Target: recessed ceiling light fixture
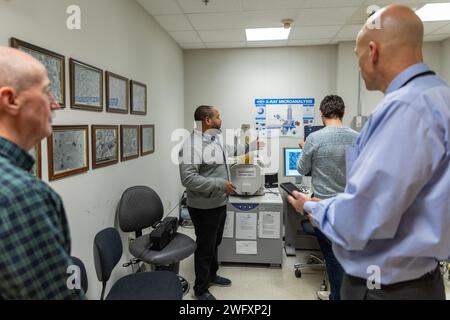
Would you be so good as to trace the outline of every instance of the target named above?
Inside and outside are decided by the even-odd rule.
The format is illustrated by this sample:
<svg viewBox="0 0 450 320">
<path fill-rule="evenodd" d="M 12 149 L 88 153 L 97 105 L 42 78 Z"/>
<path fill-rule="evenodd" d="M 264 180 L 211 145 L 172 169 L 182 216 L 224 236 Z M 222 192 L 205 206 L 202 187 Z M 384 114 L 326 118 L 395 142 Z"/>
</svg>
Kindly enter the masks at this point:
<svg viewBox="0 0 450 320">
<path fill-rule="evenodd" d="M 420 18 L 423 21 L 445 21 L 450 20 L 450 3 L 430 3 L 432 4 L 427 4 L 425 5 L 421 8 L 416 11 L 416 13 Z"/>
<path fill-rule="evenodd" d="M 291 25 L 293 21 L 292 19 L 282 19 L 283 27 L 275 28 L 256 28 L 246 29 L 246 33 L 247 41 L 261 41 L 282 40 L 287 40 L 289 36 L 291 29 Z"/>
</svg>

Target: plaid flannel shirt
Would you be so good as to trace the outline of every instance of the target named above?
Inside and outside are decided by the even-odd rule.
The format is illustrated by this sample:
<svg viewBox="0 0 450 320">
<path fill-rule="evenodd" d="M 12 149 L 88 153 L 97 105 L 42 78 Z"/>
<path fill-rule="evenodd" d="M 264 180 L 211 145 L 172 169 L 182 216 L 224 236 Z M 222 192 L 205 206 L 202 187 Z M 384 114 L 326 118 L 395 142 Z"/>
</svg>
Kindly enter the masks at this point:
<svg viewBox="0 0 450 320">
<path fill-rule="evenodd" d="M 33 158 L 25 151 L 13 143 L 0 137 L 0 299 L 84 299 L 84 293 L 80 290 L 72 290 L 68 288 L 67 281 L 71 274 L 67 272 L 67 267 L 73 264 L 70 257 L 70 236 L 64 208 L 60 196 L 46 184 L 29 173 L 34 163 Z"/>
</svg>

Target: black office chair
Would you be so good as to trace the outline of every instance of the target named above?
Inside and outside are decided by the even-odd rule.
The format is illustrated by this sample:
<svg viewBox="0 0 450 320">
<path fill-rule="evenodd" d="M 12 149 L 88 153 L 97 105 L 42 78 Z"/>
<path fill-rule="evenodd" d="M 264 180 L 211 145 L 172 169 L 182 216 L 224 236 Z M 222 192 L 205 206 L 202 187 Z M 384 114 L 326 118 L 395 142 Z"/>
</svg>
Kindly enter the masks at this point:
<svg viewBox="0 0 450 320">
<path fill-rule="evenodd" d="M 151 272 L 134 273 L 123 277 L 113 284 L 105 300 L 182 300 L 183 294 L 181 284 L 176 274 L 169 271 L 155 271 Z M 107 228 L 96 234 L 94 241 L 94 255 L 95 267 L 98 280 L 102 282 L 102 287 L 101 300 L 104 300 L 106 286 L 113 270 L 121 258 L 123 251 L 122 242 L 117 230 L 113 228 Z"/>
<path fill-rule="evenodd" d="M 169 270 L 178 274 L 180 261 L 188 257 L 195 252 L 196 244 L 194 240 L 188 236 L 177 232 L 175 236 L 161 251 L 151 250 L 149 245 L 150 241 L 150 234 L 142 235 L 142 230 L 150 227 L 162 219 L 164 210 L 161 199 L 153 189 L 145 186 L 135 186 L 129 188 L 124 192 L 118 205 L 119 224 L 122 232 L 135 232 L 135 240 L 130 244 L 129 249 L 131 254 L 138 259 L 136 262 L 142 261 L 151 265 L 153 270 Z M 189 290 L 189 285 L 187 281 L 180 276 L 180 280 L 183 286 L 183 292 L 186 294 Z"/>
<path fill-rule="evenodd" d="M 85 268 L 84 264 L 79 258 L 72 256 L 71 258 L 74 264 L 75 265 L 80 269 L 80 273 L 79 275 L 81 279 L 80 278 L 81 289 L 83 289 L 84 293 L 87 293 L 88 287 L 87 273 Z"/>
<path fill-rule="evenodd" d="M 320 287 L 320 291 L 327 291 L 328 287 L 326 279 L 327 277 L 326 268 L 326 264 L 324 258 L 320 256 L 313 253 L 310 253 L 308 257 L 306 262 L 298 263 L 294 264 L 294 269 L 295 269 L 294 273 L 297 278 L 301 278 L 302 274 L 301 270 L 306 268 L 317 267 L 324 269 L 324 273 L 322 283 Z M 301 225 L 304 232 L 309 235 L 315 236 L 314 228 L 308 220 L 305 219 L 301 221 Z"/>
</svg>

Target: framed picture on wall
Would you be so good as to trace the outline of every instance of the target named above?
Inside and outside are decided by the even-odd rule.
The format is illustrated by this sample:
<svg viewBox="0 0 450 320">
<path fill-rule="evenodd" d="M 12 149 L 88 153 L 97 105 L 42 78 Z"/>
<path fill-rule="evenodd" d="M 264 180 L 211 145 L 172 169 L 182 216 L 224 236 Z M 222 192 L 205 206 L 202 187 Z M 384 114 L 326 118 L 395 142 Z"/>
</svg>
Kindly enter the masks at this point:
<svg viewBox="0 0 450 320">
<path fill-rule="evenodd" d="M 88 125 L 81 125 L 79 126 L 53 126 L 53 132 L 47 142 L 48 146 L 49 180 L 51 181 L 77 174 L 89 171 L 89 161 L 88 152 L 89 148 L 88 129 Z"/>
<path fill-rule="evenodd" d="M 118 126 L 110 125 L 91 125 L 92 145 L 92 165 L 93 169 L 95 169 L 111 165 L 118 163 L 118 153 L 119 147 L 118 143 L 119 139 L 119 135 Z"/>
<path fill-rule="evenodd" d="M 74 109 L 80 109 L 90 111 L 94 111 L 103 112 L 103 71 L 100 69 L 78 61 L 71 58 L 69 61 L 70 69 L 71 106 Z"/>
<path fill-rule="evenodd" d="M 34 146 L 30 151 L 29 149 L 29 154 L 35 159 L 35 163 L 31 171 L 32 174 L 37 177 L 40 178 L 42 177 L 42 173 L 41 156 L 41 144 L 40 142 Z"/>
<path fill-rule="evenodd" d="M 140 128 L 140 132 L 141 138 L 140 136 L 141 148 L 141 156 L 143 156 L 154 153 L 155 151 L 155 126 L 153 125 L 141 125 Z"/>
<path fill-rule="evenodd" d="M 147 113 L 147 86 L 134 80 L 130 81 L 130 94 L 131 98 L 130 100 L 131 114 L 140 115 L 146 115 Z"/>
<path fill-rule="evenodd" d="M 42 63 L 46 68 L 50 82 L 50 91 L 61 107 L 64 108 L 66 103 L 65 78 L 65 57 L 62 55 L 15 38 L 10 38 L 10 44 L 11 46 L 32 56 Z"/>
<path fill-rule="evenodd" d="M 128 79 L 124 77 L 115 74 L 107 71 L 105 74 L 106 81 L 106 111 L 113 113 L 120 113 L 127 114 L 129 111 L 129 92 Z"/>
<path fill-rule="evenodd" d="M 139 157 L 139 126 L 135 125 L 123 125 L 120 127 L 121 133 L 121 161 L 125 161 L 137 158 Z"/>
</svg>

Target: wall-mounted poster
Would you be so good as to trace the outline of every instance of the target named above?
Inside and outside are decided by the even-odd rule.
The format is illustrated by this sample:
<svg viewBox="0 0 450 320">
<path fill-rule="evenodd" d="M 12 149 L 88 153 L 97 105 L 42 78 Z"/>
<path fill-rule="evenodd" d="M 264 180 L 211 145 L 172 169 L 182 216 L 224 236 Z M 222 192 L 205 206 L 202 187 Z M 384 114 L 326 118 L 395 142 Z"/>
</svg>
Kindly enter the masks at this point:
<svg viewBox="0 0 450 320">
<path fill-rule="evenodd" d="M 155 126 L 153 125 L 141 125 L 140 130 L 141 128 L 141 156 L 143 156 L 154 153 L 155 151 Z"/>
<path fill-rule="evenodd" d="M 51 181 L 87 171 L 89 170 L 89 162 L 88 151 L 89 147 L 88 142 L 88 125 L 81 125 L 79 126 L 53 126 L 53 132 L 48 139 L 49 180 Z"/>
<path fill-rule="evenodd" d="M 131 114 L 140 115 L 146 115 L 147 113 L 147 86 L 144 84 L 134 81 L 130 81 L 131 110 Z"/>
<path fill-rule="evenodd" d="M 129 93 L 128 79 L 124 77 L 115 74 L 107 71 L 105 74 L 106 82 L 106 111 L 113 113 L 120 113 L 127 114 L 129 109 Z"/>
<path fill-rule="evenodd" d="M 118 163 L 118 153 L 119 147 L 118 143 L 119 137 L 118 126 L 100 125 L 91 125 L 92 143 L 92 166 L 94 169 L 111 165 Z"/>
<path fill-rule="evenodd" d="M 72 109 L 80 109 L 90 111 L 94 111 L 103 112 L 103 71 L 100 69 L 78 61 L 71 58 L 69 61 L 70 67 L 71 106 Z"/>
<path fill-rule="evenodd" d="M 65 57 L 59 54 L 40 47 L 36 46 L 15 38 L 10 38 L 10 44 L 11 46 L 32 56 L 42 63 L 46 68 L 50 82 L 50 92 L 61 107 L 61 108 L 65 108 Z"/>
<path fill-rule="evenodd" d="M 135 125 L 121 125 L 121 161 L 125 161 L 137 158 L 139 157 L 139 126 Z"/>
<path fill-rule="evenodd" d="M 256 130 L 261 137 L 273 138 L 280 137 L 289 137 L 302 138 L 304 134 L 304 126 L 314 124 L 315 100 L 314 98 L 283 98 L 279 99 L 255 99 L 255 110 Z"/>
</svg>

